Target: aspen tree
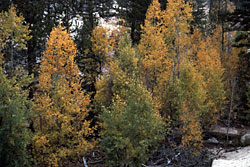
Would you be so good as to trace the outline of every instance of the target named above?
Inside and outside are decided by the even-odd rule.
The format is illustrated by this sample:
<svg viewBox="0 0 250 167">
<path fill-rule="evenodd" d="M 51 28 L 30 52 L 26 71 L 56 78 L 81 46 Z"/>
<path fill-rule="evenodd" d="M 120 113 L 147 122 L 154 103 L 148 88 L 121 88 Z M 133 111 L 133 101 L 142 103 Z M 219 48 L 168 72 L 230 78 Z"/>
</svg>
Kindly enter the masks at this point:
<svg viewBox="0 0 250 167">
<path fill-rule="evenodd" d="M 162 32 L 162 16 L 163 12 L 161 10 L 160 4 L 157 0 L 153 0 L 147 11 L 144 25 L 142 26 L 142 30 L 141 39 L 138 48 L 140 56 L 141 68 L 141 77 L 148 90 L 152 93 L 154 102 L 159 108 L 163 113 L 164 104 L 166 100 L 166 92 L 167 86 L 169 79 L 171 73 L 172 59 L 169 53 L 169 49 L 164 40 L 164 35 Z"/>
<path fill-rule="evenodd" d="M 76 46 L 66 30 L 62 30 L 64 28 L 60 25 L 51 31 L 47 44 L 46 49 L 43 54 L 41 68 L 39 74 L 39 85 L 38 90 L 35 96 L 35 107 L 36 115 L 35 119 L 36 127 L 36 132 L 33 143 L 34 151 L 33 155 L 36 159 L 39 166 L 62 166 L 63 160 L 68 159 L 77 160 L 87 152 L 87 150 L 93 147 L 93 143 L 86 138 L 93 134 L 93 129 L 90 128 L 90 121 L 85 120 L 88 115 L 89 96 L 88 98 L 81 89 L 81 83 L 78 68 L 74 61 L 77 51 Z"/>
<path fill-rule="evenodd" d="M 223 80 L 224 68 L 221 61 L 219 46 L 219 44 L 214 38 L 216 37 L 213 35 L 208 37 L 204 37 L 200 31 L 196 29 L 191 37 L 191 40 L 193 44 L 191 47 L 192 56 L 191 57 L 193 63 L 195 67 L 204 77 L 205 82 L 204 86 L 207 91 L 207 97 L 206 101 L 207 107 L 207 112 L 203 116 L 203 126 L 208 127 L 219 119 L 220 114 L 224 104 L 225 104 L 225 89 L 224 91 L 225 86 Z"/>
<path fill-rule="evenodd" d="M 28 25 L 23 25 L 24 18 L 20 15 L 22 14 L 18 15 L 14 6 L 12 4 L 7 12 L 1 12 L 0 15 L 0 142 L 0 166 L 9 167 L 30 166 L 30 155 L 28 150 L 28 146 L 32 139 L 32 134 L 29 128 L 28 130 L 29 122 L 28 122 L 32 117 L 32 112 L 30 108 L 32 107 L 32 103 L 28 100 L 28 89 L 24 89 L 27 85 L 31 83 L 32 77 L 29 77 L 25 71 L 14 68 L 14 56 L 13 52 L 14 46 L 19 49 L 25 49 L 27 42 L 31 37 L 29 34 L 30 33 Z M 11 71 L 11 75 L 6 74 L 6 64 L 8 63 L 10 57 Z M 10 48 L 12 52 L 6 52 Z"/>
<path fill-rule="evenodd" d="M 4 55 L 4 59 L 9 62 L 5 69 L 12 75 L 11 73 L 14 72 L 14 65 L 17 58 L 16 57 L 14 53 L 14 50 L 18 50 L 27 49 L 26 45 L 28 41 L 33 37 L 29 35 L 31 31 L 29 29 L 29 25 L 24 25 L 24 18 L 21 14 L 17 14 L 17 11 L 14 5 L 11 5 L 8 11 L 6 12 L 2 11 L 0 14 L 0 51 L 5 54 Z"/>
<path fill-rule="evenodd" d="M 190 31 L 190 24 L 193 18 L 192 13 L 192 9 L 190 3 L 190 2 L 183 0 L 168 0 L 167 6 L 166 10 L 163 11 L 162 18 L 163 18 L 162 25 L 163 25 L 162 32 L 164 34 L 164 38 L 166 43 L 168 47 L 173 60 L 173 77 L 179 77 L 179 74 L 181 63 L 185 54 L 187 50 L 186 46 L 188 43 L 188 34 Z"/>
<path fill-rule="evenodd" d="M 189 62 L 190 61 L 185 60 L 182 65 L 180 71 L 180 77 L 175 79 L 175 82 L 170 82 L 168 100 L 174 110 L 176 111 L 175 116 L 178 116 L 177 119 L 180 120 L 179 124 L 181 128 L 180 129 L 182 133 L 182 144 L 180 145 L 193 151 L 198 153 L 198 152 L 202 145 L 202 126 L 201 118 L 202 114 L 206 112 L 207 107 L 205 101 L 206 103 L 206 96 L 207 92 L 204 86 L 205 82 L 204 83 L 204 78 L 198 70 L 194 67 L 193 63 Z"/>
<path fill-rule="evenodd" d="M 142 69 L 140 70 L 144 71 L 143 75 L 144 81 L 148 89 L 153 93 L 156 86 L 163 75 L 168 76 L 167 71 L 168 73 L 169 62 L 167 61 L 169 61 L 167 53 L 167 48 L 164 42 L 163 38 L 163 34 L 161 33 L 161 29 L 160 25 L 161 21 L 161 11 L 160 4 L 157 0 L 153 0 L 151 5 L 150 5 L 146 14 L 146 17 L 144 26 L 142 26 L 142 30 L 141 39 L 139 44 L 138 47 L 142 60 Z"/>
</svg>

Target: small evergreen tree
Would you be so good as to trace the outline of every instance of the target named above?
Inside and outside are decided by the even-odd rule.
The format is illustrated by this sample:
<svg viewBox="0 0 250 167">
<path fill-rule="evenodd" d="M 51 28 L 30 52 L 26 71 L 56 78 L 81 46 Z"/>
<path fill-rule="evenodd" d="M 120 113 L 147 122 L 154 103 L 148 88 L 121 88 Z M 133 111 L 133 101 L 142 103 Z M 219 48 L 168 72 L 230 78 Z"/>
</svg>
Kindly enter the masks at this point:
<svg viewBox="0 0 250 167">
<path fill-rule="evenodd" d="M 122 39 L 119 46 L 119 53 L 118 58 L 114 57 L 110 64 L 110 72 L 109 77 L 105 77 L 111 79 L 112 85 L 110 89 L 112 92 L 112 100 L 111 104 L 103 108 L 103 111 L 100 115 L 100 120 L 102 121 L 103 127 L 101 134 L 100 146 L 103 148 L 107 155 L 107 162 L 108 166 L 132 166 L 130 167 L 138 166 L 145 161 L 148 156 L 156 149 L 159 142 L 163 137 L 161 133 L 164 129 L 164 124 L 162 119 L 158 112 L 155 108 L 150 94 L 142 85 L 139 81 L 136 74 L 138 74 L 138 66 L 137 68 L 138 60 L 137 55 L 133 48 L 131 48 L 131 43 L 128 38 L 128 34 L 124 36 L 126 37 Z M 101 93 L 101 91 L 97 93 Z"/>
<path fill-rule="evenodd" d="M 31 142 L 32 136 L 31 132 L 28 128 L 29 124 L 28 120 L 30 120 L 32 115 L 31 107 L 31 103 L 27 100 L 28 94 L 27 90 L 23 90 L 23 87 L 30 81 L 27 75 L 20 71 L 18 72 L 22 75 L 14 75 L 14 73 L 12 78 L 8 78 L 8 76 L 4 72 L 1 66 L 0 68 L 0 142 L 0 166 L 5 167 L 21 167 L 30 165 L 30 157 L 29 153 L 28 146 Z M 2 56 L 0 61 L 2 62 Z"/>
</svg>

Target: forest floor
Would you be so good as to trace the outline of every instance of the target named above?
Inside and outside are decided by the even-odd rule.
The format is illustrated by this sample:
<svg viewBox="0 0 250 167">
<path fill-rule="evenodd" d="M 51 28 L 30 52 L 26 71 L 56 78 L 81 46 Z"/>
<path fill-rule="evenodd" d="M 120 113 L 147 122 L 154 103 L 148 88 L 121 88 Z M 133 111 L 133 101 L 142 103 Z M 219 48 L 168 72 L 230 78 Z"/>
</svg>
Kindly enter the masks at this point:
<svg viewBox="0 0 250 167">
<path fill-rule="evenodd" d="M 225 130 L 225 123 L 221 122 L 217 125 L 221 129 L 222 132 L 216 133 L 208 131 L 204 133 L 204 145 L 200 154 L 194 154 L 188 150 L 184 148 L 173 146 L 180 141 L 180 136 L 178 136 L 178 133 L 174 133 L 166 137 L 166 141 L 162 143 L 162 144 L 158 149 L 146 163 L 141 165 L 143 167 L 212 167 L 250 167 L 250 147 L 242 147 L 239 141 L 240 139 L 238 133 L 240 134 L 243 132 L 250 132 L 250 126 L 245 126 L 238 122 L 234 122 L 233 127 L 230 127 L 231 131 L 229 130 L 232 136 L 226 136 L 224 132 Z M 105 155 L 101 150 L 95 149 L 88 153 L 85 158 L 86 158 L 88 167 L 105 167 Z"/>
</svg>

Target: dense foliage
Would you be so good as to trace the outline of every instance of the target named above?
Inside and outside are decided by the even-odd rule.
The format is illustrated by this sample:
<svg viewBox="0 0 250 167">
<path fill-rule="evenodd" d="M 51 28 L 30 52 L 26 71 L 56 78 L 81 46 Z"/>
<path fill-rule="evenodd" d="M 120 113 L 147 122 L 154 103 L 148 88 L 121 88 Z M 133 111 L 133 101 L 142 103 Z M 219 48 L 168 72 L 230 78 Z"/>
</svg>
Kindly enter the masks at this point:
<svg viewBox="0 0 250 167">
<path fill-rule="evenodd" d="M 28 129 L 29 123 L 32 117 L 31 101 L 27 100 L 28 94 L 27 90 L 22 90 L 30 81 L 27 75 L 22 71 L 17 71 L 18 75 L 8 78 L 8 75 L 4 73 L 3 69 L 0 66 L 0 94 L 1 98 L 0 103 L 0 161 L 0 166 L 13 167 L 29 166 L 31 158 L 28 148 L 31 142 L 33 136 L 30 129 Z"/>
<path fill-rule="evenodd" d="M 14 49 L 22 50 L 26 48 L 27 41 L 30 39 L 28 26 L 22 24 L 24 19 L 21 15 L 19 16 L 17 15 L 16 10 L 14 6 L 10 6 L 8 12 L 1 12 L 0 15 L 0 85 L 0 136 L 0 166 L 16 167 L 20 166 L 29 166 L 31 158 L 28 148 L 31 142 L 33 134 L 32 134 L 30 129 L 28 129 L 31 118 L 33 113 L 31 109 L 32 103 L 28 98 L 29 93 L 26 88 L 31 82 L 32 76 L 28 76 L 26 72 L 21 68 L 17 68 L 14 62 Z M 9 49 L 12 52 L 8 52 Z M 15 45 L 15 48 L 12 47 Z"/>
<path fill-rule="evenodd" d="M 70 164 L 74 166 L 85 163 L 85 156 L 90 155 L 91 150 L 99 150 L 104 153 L 106 166 L 139 166 L 149 160 L 152 154 L 160 147 L 167 146 L 198 155 L 204 146 L 203 135 L 212 125 L 221 122 L 229 127 L 235 122 L 243 120 L 243 124 L 248 124 L 250 119 L 249 108 L 249 83 L 250 79 L 249 70 L 249 2 L 245 0 L 240 1 L 232 0 L 194 0 L 190 1 L 182 0 L 114 0 L 45 0 L 41 1 L 19 0 L 6 0 L 0 2 L 0 64 L 0 166 L 66 166 Z M 169 137 L 179 132 L 174 144 L 170 142 Z"/>
<path fill-rule="evenodd" d="M 44 57 L 42 59 L 42 65 L 39 74 L 40 74 L 38 79 L 39 83 L 38 90 L 35 96 L 34 102 L 35 104 L 34 110 L 36 111 L 35 122 L 36 136 L 35 134 L 33 143 L 34 151 L 34 155 L 38 162 L 38 166 L 62 166 L 62 161 L 66 158 L 77 159 L 79 155 L 84 155 L 88 149 L 93 147 L 93 143 L 87 140 L 87 137 L 93 133 L 92 129 L 89 127 L 91 122 L 86 120 L 88 113 L 89 98 L 81 90 L 81 84 L 79 75 L 79 71 L 76 64 L 73 62 L 77 52 L 75 44 L 66 31 L 65 31 L 60 24 L 58 27 L 53 29 L 48 40 L 46 49 L 44 53 Z"/>
<path fill-rule="evenodd" d="M 162 133 L 164 132 L 164 123 L 158 112 L 153 105 L 152 97 L 150 93 L 145 89 L 136 76 L 138 61 L 137 55 L 131 45 L 127 35 L 120 42 L 118 57 L 111 60 L 110 65 L 110 74 L 103 79 L 109 79 L 105 81 L 100 81 L 101 83 L 112 82 L 112 86 L 108 88 L 104 87 L 110 85 L 100 85 L 103 89 L 107 89 L 111 90 L 112 104 L 103 108 L 103 112 L 99 115 L 103 125 L 103 130 L 101 133 L 100 145 L 107 154 L 107 164 L 110 166 L 140 166 L 146 159 L 157 147 L 159 141 L 163 139 Z M 96 95 L 100 97 L 101 91 Z"/>
</svg>

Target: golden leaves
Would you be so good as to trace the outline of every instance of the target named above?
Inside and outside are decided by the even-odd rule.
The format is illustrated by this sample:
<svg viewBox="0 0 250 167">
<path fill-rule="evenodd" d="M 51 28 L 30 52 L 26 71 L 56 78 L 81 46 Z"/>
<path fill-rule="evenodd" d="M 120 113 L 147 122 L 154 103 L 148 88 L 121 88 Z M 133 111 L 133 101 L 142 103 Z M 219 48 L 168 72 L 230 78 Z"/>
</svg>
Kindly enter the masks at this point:
<svg viewBox="0 0 250 167">
<path fill-rule="evenodd" d="M 0 48 L 4 49 L 10 39 L 12 41 L 16 44 L 22 49 L 26 49 L 26 47 L 27 41 L 31 39 L 33 37 L 28 34 L 32 31 L 29 30 L 29 25 L 25 25 L 23 24 L 24 20 L 24 18 L 20 13 L 18 16 L 16 9 L 14 5 L 11 5 L 9 8 L 8 12 L 1 12 L 0 15 L 0 28 L 1 26 L 0 33 Z"/>
<path fill-rule="evenodd" d="M 89 105 L 89 97 L 85 95 L 81 90 L 81 83 L 78 68 L 74 61 L 77 51 L 76 46 L 65 29 L 64 31 L 63 28 L 61 25 L 53 29 L 48 40 L 47 46 L 42 58 L 42 63 L 39 78 L 39 89 L 35 96 L 35 110 L 37 111 L 36 128 L 37 132 L 34 141 L 34 153 L 38 156 L 37 160 L 39 164 L 44 164 L 58 166 L 59 164 L 66 156 L 75 159 L 80 154 L 84 154 L 88 149 L 93 147 L 93 143 L 86 140 L 86 137 L 93 133 L 94 127 L 93 129 L 89 128 L 90 124 L 86 119 L 88 112 L 87 106 Z M 47 144 L 43 148 L 39 147 L 41 143 L 45 142 L 45 136 Z M 42 149 L 42 152 L 38 151 Z"/>
<path fill-rule="evenodd" d="M 204 78 L 205 84 L 204 82 L 204 87 L 207 91 L 207 112 L 202 116 L 204 124 L 207 127 L 218 120 L 219 112 L 221 110 L 224 103 L 225 97 L 224 85 L 223 80 L 223 74 L 225 70 L 222 64 L 220 49 L 220 42 L 218 42 L 218 29 L 211 35 L 207 37 L 204 37 L 201 32 L 195 29 L 193 33 L 190 38 L 192 42 L 192 44 L 190 47 L 189 59 L 193 62 L 195 67 L 201 74 Z"/>
<path fill-rule="evenodd" d="M 108 33 L 108 29 L 101 27 L 98 26 L 93 29 L 90 39 L 92 43 L 92 50 L 94 55 L 98 57 L 98 61 L 99 59 L 101 63 L 102 61 L 102 65 L 105 65 L 109 60 L 109 55 L 112 51 L 112 38 L 109 37 Z"/>
<path fill-rule="evenodd" d="M 183 125 L 181 129 L 182 133 L 182 146 L 188 148 L 195 153 L 199 153 L 199 151 L 202 146 L 202 131 L 200 125 L 198 117 L 197 119 L 197 114 L 195 110 L 192 111 L 188 106 L 188 104 L 185 100 L 182 105 L 182 112 L 180 116 L 180 120 L 183 122 Z"/>
</svg>

